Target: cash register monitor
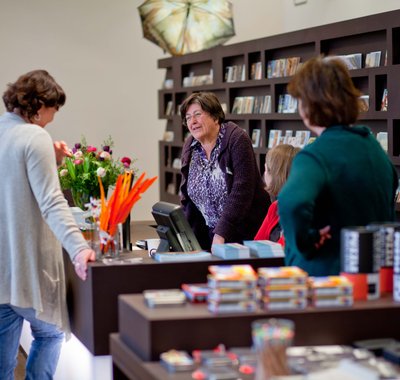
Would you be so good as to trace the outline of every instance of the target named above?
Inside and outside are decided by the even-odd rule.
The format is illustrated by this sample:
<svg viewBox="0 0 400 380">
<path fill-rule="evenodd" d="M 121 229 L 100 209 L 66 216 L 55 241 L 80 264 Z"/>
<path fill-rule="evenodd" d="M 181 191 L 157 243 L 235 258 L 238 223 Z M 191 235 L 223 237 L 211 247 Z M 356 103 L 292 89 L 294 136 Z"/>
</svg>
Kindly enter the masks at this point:
<svg viewBox="0 0 400 380">
<path fill-rule="evenodd" d="M 157 232 L 161 240 L 160 244 L 156 252 L 167 252 L 171 251 L 182 252 L 201 250 L 201 247 L 197 239 L 184 214 L 182 207 L 175 204 L 160 201 L 153 205 L 152 210 L 152 214 L 157 224 Z"/>
</svg>

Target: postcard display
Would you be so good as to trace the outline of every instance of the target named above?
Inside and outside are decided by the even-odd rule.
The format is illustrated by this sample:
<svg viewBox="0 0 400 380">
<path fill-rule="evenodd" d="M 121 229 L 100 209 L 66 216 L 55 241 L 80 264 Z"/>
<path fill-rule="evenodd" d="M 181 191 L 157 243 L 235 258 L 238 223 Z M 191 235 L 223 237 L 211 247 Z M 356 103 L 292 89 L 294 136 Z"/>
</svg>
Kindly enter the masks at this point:
<svg viewBox="0 0 400 380">
<path fill-rule="evenodd" d="M 160 200 L 179 203 L 180 169 L 174 165 L 175 159 L 180 157 L 183 143 L 188 134 L 187 128 L 182 125 L 178 107 L 188 95 L 198 91 L 211 91 L 217 95 L 226 113 L 226 119 L 235 122 L 250 135 L 261 174 L 264 169 L 265 157 L 268 149 L 280 143 L 288 143 L 302 147 L 315 137 L 307 131 L 298 113 L 296 101 L 287 94 L 286 87 L 295 71 L 308 59 L 319 54 L 340 56 L 349 68 L 354 84 L 363 94 L 360 100 L 362 110 L 358 123 L 368 125 L 384 147 L 395 166 L 400 168 L 400 106 L 400 92 L 398 88 L 400 81 L 400 10 L 379 14 L 225 46 L 218 47 L 200 52 L 177 57 L 166 58 L 158 61 L 158 67 L 166 71 L 164 83 L 159 91 L 159 118 L 166 119 L 165 138 L 159 142 L 160 158 Z"/>
</svg>

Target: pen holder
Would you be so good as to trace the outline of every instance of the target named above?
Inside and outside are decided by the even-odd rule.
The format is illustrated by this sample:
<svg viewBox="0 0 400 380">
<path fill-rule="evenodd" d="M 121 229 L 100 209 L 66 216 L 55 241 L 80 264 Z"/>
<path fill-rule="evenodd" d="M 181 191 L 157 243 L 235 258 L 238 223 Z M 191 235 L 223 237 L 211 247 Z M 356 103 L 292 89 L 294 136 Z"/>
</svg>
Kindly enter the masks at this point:
<svg viewBox="0 0 400 380">
<path fill-rule="evenodd" d="M 285 376 L 290 374 L 287 361 L 286 349 L 291 345 L 294 334 L 294 324 L 292 321 L 284 319 L 276 319 L 272 318 L 268 319 L 257 320 L 252 323 L 252 333 L 253 343 L 258 355 L 258 360 L 255 380 L 268 380 L 275 376 Z"/>
</svg>

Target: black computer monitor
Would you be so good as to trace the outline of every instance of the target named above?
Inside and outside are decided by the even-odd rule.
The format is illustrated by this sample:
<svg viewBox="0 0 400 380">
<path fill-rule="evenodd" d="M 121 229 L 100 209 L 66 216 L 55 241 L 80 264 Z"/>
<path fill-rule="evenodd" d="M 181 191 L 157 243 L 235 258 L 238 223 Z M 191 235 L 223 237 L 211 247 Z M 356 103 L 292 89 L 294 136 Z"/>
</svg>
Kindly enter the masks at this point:
<svg viewBox="0 0 400 380">
<path fill-rule="evenodd" d="M 183 252 L 201 250 L 201 247 L 188 222 L 183 211 L 182 207 L 175 204 L 160 201 L 153 205 L 152 210 L 152 214 L 157 224 L 157 232 L 161 240 L 160 244 L 156 252 L 169 252 L 167 251 Z"/>
</svg>

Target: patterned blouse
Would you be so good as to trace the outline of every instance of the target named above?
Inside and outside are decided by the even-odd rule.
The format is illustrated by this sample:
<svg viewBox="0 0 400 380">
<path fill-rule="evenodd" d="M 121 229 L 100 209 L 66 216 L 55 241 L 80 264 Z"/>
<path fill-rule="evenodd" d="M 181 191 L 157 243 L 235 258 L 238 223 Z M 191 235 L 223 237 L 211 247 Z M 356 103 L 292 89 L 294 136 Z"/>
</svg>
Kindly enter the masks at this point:
<svg viewBox="0 0 400 380">
<path fill-rule="evenodd" d="M 202 214 L 208 227 L 215 228 L 220 217 L 221 217 L 228 194 L 225 180 L 225 176 L 220 167 L 218 162 L 218 158 L 221 147 L 221 142 L 226 130 L 225 126 L 221 125 L 220 131 L 217 140 L 216 144 L 211 153 L 210 160 L 208 160 L 206 154 L 199 141 L 194 140 L 192 144 L 192 153 L 189 171 L 187 187 L 189 196 L 193 202 Z"/>
</svg>

